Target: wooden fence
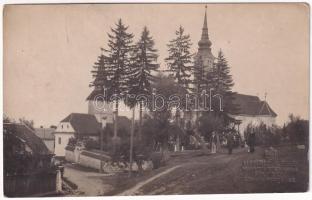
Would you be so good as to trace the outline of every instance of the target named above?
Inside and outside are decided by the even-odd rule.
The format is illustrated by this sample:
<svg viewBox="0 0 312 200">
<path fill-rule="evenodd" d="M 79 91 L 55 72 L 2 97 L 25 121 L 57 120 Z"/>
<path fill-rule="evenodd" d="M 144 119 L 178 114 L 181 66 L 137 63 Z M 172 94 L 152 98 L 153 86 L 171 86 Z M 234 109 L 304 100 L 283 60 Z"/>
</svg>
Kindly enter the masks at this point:
<svg viewBox="0 0 312 200">
<path fill-rule="evenodd" d="M 55 172 L 42 172 L 30 174 L 16 175 L 12 175 L 4 176 L 4 195 L 8 197 L 21 197 L 38 196 L 42 196 L 50 194 L 56 193 L 57 189 L 57 185 L 56 181 L 57 177 L 57 172 L 53 171 Z"/>
</svg>

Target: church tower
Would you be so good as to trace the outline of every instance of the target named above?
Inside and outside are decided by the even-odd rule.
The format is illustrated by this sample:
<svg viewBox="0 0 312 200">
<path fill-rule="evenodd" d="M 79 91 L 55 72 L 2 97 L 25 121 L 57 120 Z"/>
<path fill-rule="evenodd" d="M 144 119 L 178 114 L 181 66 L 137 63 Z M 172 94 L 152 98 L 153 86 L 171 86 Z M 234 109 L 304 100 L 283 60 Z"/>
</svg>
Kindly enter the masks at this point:
<svg viewBox="0 0 312 200">
<path fill-rule="evenodd" d="M 213 69 L 213 64 L 215 60 L 215 58 L 212 53 L 211 50 L 211 46 L 212 44 L 210 40 L 209 39 L 208 31 L 207 18 L 207 5 L 206 7 L 204 19 L 204 22 L 202 30 L 201 38 L 199 42 L 198 43 L 198 51 L 196 55 L 195 56 L 195 60 L 201 59 L 203 63 L 204 67 L 204 71 L 207 72 Z"/>
</svg>

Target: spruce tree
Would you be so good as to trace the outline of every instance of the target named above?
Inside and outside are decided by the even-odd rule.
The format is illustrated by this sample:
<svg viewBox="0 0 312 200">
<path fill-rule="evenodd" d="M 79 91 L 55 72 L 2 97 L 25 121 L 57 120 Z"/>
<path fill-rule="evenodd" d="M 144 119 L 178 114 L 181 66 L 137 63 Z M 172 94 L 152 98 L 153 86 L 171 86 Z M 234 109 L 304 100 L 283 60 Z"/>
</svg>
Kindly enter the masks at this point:
<svg viewBox="0 0 312 200">
<path fill-rule="evenodd" d="M 150 35 L 149 30 L 145 26 L 139 40 L 136 44 L 133 53 L 132 65 L 131 72 L 131 76 L 129 84 L 128 84 L 130 88 L 129 93 L 136 96 L 141 95 L 150 96 L 152 92 L 152 88 L 151 85 L 155 82 L 156 76 L 155 78 L 155 73 L 159 67 L 159 64 L 157 64 L 157 57 L 158 59 L 157 51 L 154 47 L 154 43 L 153 39 Z M 138 103 L 140 107 L 139 110 L 139 138 L 141 137 L 142 115 L 143 104 L 143 100 L 139 100 L 137 103 L 135 99 L 134 104 Z"/>
<path fill-rule="evenodd" d="M 206 88 L 204 87 L 206 82 L 205 81 L 204 72 L 204 68 L 203 61 L 201 57 L 199 57 L 199 58 L 195 60 L 193 70 L 194 77 L 193 82 L 194 88 L 193 86 L 192 91 L 196 94 L 200 94 L 201 90 Z"/>
<path fill-rule="evenodd" d="M 169 40 L 168 49 L 169 56 L 165 60 L 168 66 L 168 70 L 170 74 L 174 79 L 177 84 L 178 88 L 180 88 L 177 95 L 180 95 L 181 102 L 185 103 L 184 97 L 187 92 L 188 94 L 189 85 L 191 82 L 192 64 L 193 66 L 192 59 L 192 54 L 190 53 L 190 49 L 192 44 L 191 42 L 190 35 L 184 33 L 184 29 L 181 25 L 175 34 L 176 38 L 170 41 Z M 179 109 L 186 106 L 183 104 L 179 106 L 181 107 L 176 109 L 176 122 L 179 127 L 181 120 Z M 178 151 L 180 148 L 180 139 L 178 136 L 177 141 L 177 145 Z"/>
<path fill-rule="evenodd" d="M 94 80 L 91 82 L 89 86 L 92 87 L 104 89 L 102 88 L 108 88 L 110 87 L 110 83 L 111 75 L 108 70 L 107 64 L 107 60 L 104 55 L 102 50 L 102 53 L 99 57 L 98 55 L 98 59 L 94 64 L 93 69 L 91 72 L 92 76 Z"/>
<path fill-rule="evenodd" d="M 206 90 L 206 79 L 204 71 L 203 59 L 201 57 L 197 57 L 199 58 L 195 60 L 193 68 L 193 73 L 194 77 L 192 82 L 193 86 L 191 89 L 192 92 L 195 97 L 197 97 L 198 102 L 194 102 L 197 107 L 192 106 L 191 110 L 195 110 L 196 114 L 196 120 L 194 121 L 197 121 L 199 114 L 199 110 L 202 102 L 200 101 L 203 100 L 199 97 L 201 97 L 201 93 L 205 88 Z"/>
<path fill-rule="evenodd" d="M 213 82 L 213 86 L 215 90 L 216 93 L 222 95 L 223 97 L 223 109 L 224 113 L 235 112 L 236 108 L 236 107 L 233 103 L 233 96 L 232 87 L 234 86 L 234 82 L 230 73 L 230 69 L 227 62 L 226 58 L 225 58 L 223 53 L 221 50 L 218 52 L 218 56 L 217 61 L 214 68 L 214 73 L 213 78 L 214 78 Z"/>
<path fill-rule="evenodd" d="M 120 18 L 115 28 L 111 28 L 111 33 L 108 33 L 109 40 L 107 49 L 103 49 L 107 54 L 103 56 L 107 64 L 107 72 L 110 78 L 110 86 L 107 90 L 108 96 L 116 95 L 119 97 L 124 97 L 123 95 L 127 92 L 127 86 L 129 78 L 130 72 L 131 56 L 131 52 L 133 49 L 132 41 L 133 37 L 133 34 L 127 32 L 128 27 L 123 24 Z M 117 138 L 118 116 L 119 98 L 115 99 L 114 125 L 114 138 Z"/>
<path fill-rule="evenodd" d="M 190 49 L 192 44 L 191 42 L 190 35 L 186 35 L 184 34 L 184 30 L 182 26 L 180 26 L 178 31 L 177 29 L 176 34 L 176 38 L 170 41 L 168 45 L 167 44 L 168 48 L 169 55 L 165 60 L 167 64 L 169 69 L 168 70 L 178 84 L 187 89 L 191 81 L 190 78 L 191 78 L 192 62 L 192 54 L 190 53 Z"/>
</svg>

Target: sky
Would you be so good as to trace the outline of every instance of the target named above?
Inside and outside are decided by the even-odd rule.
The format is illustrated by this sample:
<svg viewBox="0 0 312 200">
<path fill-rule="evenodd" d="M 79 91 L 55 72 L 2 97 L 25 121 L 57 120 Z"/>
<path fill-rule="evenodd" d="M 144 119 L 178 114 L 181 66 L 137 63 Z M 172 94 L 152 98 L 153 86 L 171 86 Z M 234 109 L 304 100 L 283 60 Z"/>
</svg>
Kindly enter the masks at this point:
<svg viewBox="0 0 312 200">
<path fill-rule="evenodd" d="M 135 35 L 134 41 L 137 40 L 144 26 L 148 27 L 158 50 L 160 67 L 165 68 L 164 58 L 168 55 L 166 44 L 175 37 L 175 32 L 181 24 L 184 28 L 186 33 L 190 34 L 192 41 L 192 54 L 197 50 L 204 18 L 205 4 L 66 4 L 56 5 L 14 5 L 4 6 L 4 113 L 8 116 L 15 119 L 23 117 L 34 120 L 36 126 L 45 126 L 56 125 L 71 112 L 87 113 L 87 105 L 86 98 L 93 89 L 88 86 L 92 79 L 90 71 L 100 52 L 101 47 L 107 48 L 108 34 L 120 17 L 129 27 L 128 31 Z M 240 93 L 259 96 L 263 101 L 266 92 L 266 99 L 271 107 L 278 115 L 276 121 L 280 125 L 287 121 L 288 114 L 293 113 L 307 119 L 309 115 L 309 9 L 308 5 L 300 3 L 286 4 L 207 4 L 207 16 L 209 36 L 212 43 L 212 51 L 215 56 L 221 48 L 230 66 L 235 84 L 233 90 Z"/>
</svg>

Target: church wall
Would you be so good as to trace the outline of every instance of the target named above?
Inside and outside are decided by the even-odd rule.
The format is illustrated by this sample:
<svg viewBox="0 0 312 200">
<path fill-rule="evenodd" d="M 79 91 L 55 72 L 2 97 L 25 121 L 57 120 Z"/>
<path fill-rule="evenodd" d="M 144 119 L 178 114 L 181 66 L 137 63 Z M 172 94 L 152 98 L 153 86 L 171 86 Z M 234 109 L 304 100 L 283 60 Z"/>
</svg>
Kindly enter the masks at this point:
<svg viewBox="0 0 312 200">
<path fill-rule="evenodd" d="M 229 115 L 232 117 L 236 119 L 236 120 L 240 120 L 242 121 L 240 125 L 239 126 L 239 132 L 243 140 L 244 140 L 244 132 L 249 124 L 251 123 L 253 126 L 257 126 L 261 124 L 261 122 L 262 122 L 268 126 L 273 126 L 271 125 L 275 124 L 275 117 L 269 116 L 257 116 L 239 115 Z M 236 129 L 238 128 L 236 127 L 235 127 Z"/>
</svg>

